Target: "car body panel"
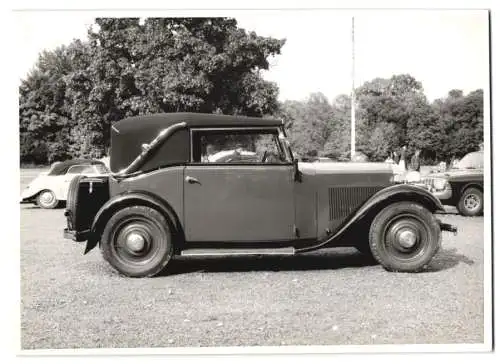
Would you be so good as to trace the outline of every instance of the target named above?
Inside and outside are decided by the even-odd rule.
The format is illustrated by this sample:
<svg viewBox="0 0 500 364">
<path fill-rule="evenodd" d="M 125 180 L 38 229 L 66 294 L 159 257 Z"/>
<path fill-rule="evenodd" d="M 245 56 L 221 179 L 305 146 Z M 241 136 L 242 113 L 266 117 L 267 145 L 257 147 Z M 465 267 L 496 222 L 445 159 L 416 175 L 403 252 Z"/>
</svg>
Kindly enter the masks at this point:
<svg viewBox="0 0 500 364">
<path fill-rule="evenodd" d="M 323 238 L 336 229 L 344 220 L 348 216 L 359 207 L 372 195 L 376 192 L 391 184 L 392 172 L 391 168 L 383 163 L 319 163 L 299 163 L 299 169 L 302 175 L 302 182 L 295 185 L 297 205 L 296 210 L 296 225 L 302 238 Z"/>
<path fill-rule="evenodd" d="M 122 180 L 110 179 L 110 196 L 121 195 L 128 191 L 145 191 L 156 196 L 161 196 L 163 200 L 167 202 L 176 213 L 182 224 L 183 208 L 183 192 L 184 184 L 183 179 L 184 175 L 184 166 L 172 166 L 174 167 L 163 168 L 158 170 L 132 177 L 127 178 Z"/>
<path fill-rule="evenodd" d="M 229 241 L 233 242 L 256 241 L 269 241 L 290 240 L 295 238 L 294 229 L 293 164 L 279 165 L 188 165 L 185 169 L 185 178 L 195 178 L 195 183 L 184 182 L 184 217 L 185 235 L 187 241 Z"/>
</svg>

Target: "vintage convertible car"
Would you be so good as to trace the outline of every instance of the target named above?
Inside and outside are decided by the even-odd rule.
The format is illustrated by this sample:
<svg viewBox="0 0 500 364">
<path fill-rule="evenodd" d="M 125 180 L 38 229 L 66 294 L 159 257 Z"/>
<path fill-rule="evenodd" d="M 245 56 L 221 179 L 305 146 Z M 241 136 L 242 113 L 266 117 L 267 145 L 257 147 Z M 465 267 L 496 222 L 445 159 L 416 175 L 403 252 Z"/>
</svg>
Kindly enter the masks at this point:
<svg viewBox="0 0 500 364">
<path fill-rule="evenodd" d="M 78 175 L 95 176 L 108 174 L 109 170 L 105 167 L 104 163 L 99 161 L 86 159 L 75 159 L 62 162 L 57 162 L 52 165 L 48 172 L 42 172 L 32 181 L 28 185 L 21 193 L 21 203 L 36 203 L 40 208 L 51 209 L 57 207 L 59 203 L 66 200 L 71 179 Z"/>
<path fill-rule="evenodd" d="M 458 210 L 462 215 L 469 216 L 477 216 L 483 214 L 484 202 L 483 194 L 484 186 L 484 172 L 483 168 L 484 162 L 484 153 L 480 151 L 468 153 L 457 164 L 444 172 L 436 173 L 431 173 L 420 181 L 422 185 L 429 189 L 434 196 L 441 200 L 444 205 L 449 205 L 456 206 Z"/>
<path fill-rule="evenodd" d="M 86 241 L 85 254 L 99 244 L 103 256 L 118 272 L 131 277 L 152 276 L 160 272 L 175 255 L 187 256 L 292 255 L 327 247 L 353 246 L 391 271 L 413 272 L 423 270 L 440 248 L 441 230 L 456 231 L 455 227 L 440 222 L 433 213 L 444 210 L 442 204 L 427 190 L 415 186 L 394 184 L 391 167 L 383 163 L 299 163 L 294 157 L 282 121 L 248 117 L 187 113 L 173 113 L 128 118 L 113 124 L 111 132 L 110 163 L 112 174 L 105 177 L 77 177 L 71 183 L 65 215 L 68 221 L 63 236 L 76 241 Z M 233 150 L 235 145 L 258 156 L 253 162 L 236 160 L 210 161 L 208 150 Z"/>
</svg>

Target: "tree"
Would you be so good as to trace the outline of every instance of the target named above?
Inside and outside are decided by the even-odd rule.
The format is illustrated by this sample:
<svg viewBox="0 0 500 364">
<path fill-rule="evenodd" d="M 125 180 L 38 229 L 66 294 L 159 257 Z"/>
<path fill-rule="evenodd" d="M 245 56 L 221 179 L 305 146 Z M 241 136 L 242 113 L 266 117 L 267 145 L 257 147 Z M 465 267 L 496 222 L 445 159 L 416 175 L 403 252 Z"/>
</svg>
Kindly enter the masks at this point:
<svg viewBox="0 0 500 364">
<path fill-rule="evenodd" d="M 409 75 L 403 74 L 393 76 L 389 79 L 378 78 L 364 84 L 356 90 L 358 102 L 356 113 L 357 112 L 359 123 L 357 141 L 360 150 L 364 152 L 372 159 L 381 159 L 386 157 L 389 152 L 399 148 L 403 145 L 408 145 L 412 149 L 427 149 L 434 154 L 440 141 L 441 132 L 436 134 L 433 125 L 436 118 L 423 92 L 422 84 Z M 380 142 L 380 146 L 373 144 Z"/>
<path fill-rule="evenodd" d="M 319 152 L 323 152 L 325 145 L 333 132 L 333 108 L 329 103 L 325 95 L 321 93 L 312 93 L 305 101 L 287 101 L 281 105 L 280 117 L 284 119 L 286 128 L 290 134 L 291 143 L 294 150 L 299 156 L 304 158 L 317 156 Z"/>
<path fill-rule="evenodd" d="M 97 31 L 89 30 L 89 42 L 76 41 L 59 51 L 47 52 L 21 86 L 20 113 L 20 129 L 22 140 L 43 135 L 55 140 L 56 125 L 62 124 L 68 142 L 66 148 L 53 148 L 58 157 L 101 157 L 109 144 L 109 130 L 112 123 L 128 116 L 160 112 L 186 111 L 260 116 L 272 114 L 278 110 L 277 94 L 278 90 L 276 85 L 263 79 L 260 72 L 270 67 L 266 58 L 280 53 L 284 40 L 262 37 L 239 28 L 235 20 L 226 18 L 148 18 L 143 23 L 137 18 L 97 18 L 95 22 Z M 43 67 L 45 63 L 58 64 L 59 68 L 51 66 L 48 77 Z M 22 159 L 30 158 L 30 148 L 22 147 Z"/>
<path fill-rule="evenodd" d="M 437 116 L 437 124 L 442 136 L 442 146 L 440 155 L 442 159 L 450 159 L 453 157 L 460 157 L 471 151 L 479 150 L 484 139 L 483 132 L 483 90 L 478 90 L 474 91 L 465 96 L 461 90 L 451 90 L 447 98 L 435 101 L 432 106 Z"/>
<path fill-rule="evenodd" d="M 461 156 L 470 151 L 477 150 L 483 141 L 483 116 L 482 112 L 483 96 L 482 90 L 477 90 L 466 96 L 459 90 L 451 90 L 447 99 L 435 101 L 431 106 L 423 93 L 422 84 L 409 75 L 395 75 L 388 79 L 378 78 L 365 83 L 356 90 L 357 97 L 356 116 L 356 150 L 366 153 L 371 160 L 382 161 L 393 151 L 407 145 L 411 154 L 415 149 L 420 149 L 422 158 L 431 161 L 448 159 L 454 156 Z M 291 136 L 292 144 L 300 156 L 329 156 L 335 158 L 349 156 L 350 142 L 350 98 L 346 95 L 339 95 L 330 106 L 322 94 L 312 94 L 306 101 L 287 101 L 282 104 L 279 116 L 283 118 Z"/>
<path fill-rule="evenodd" d="M 68 54 L 68 47 L 57 47 L 53 52 L 42 51 L 34 68 L 29 74 L 26 80 L 22 80 L 19 90 L 19 119 L 21 139 L 21 162 L 44 163 L 69 157 L 63 145 L 68 141 L 69 129 L 65 95 L 66 89 L 65 76 L 71 72 L 71 60 Z"/>
<path fill-rule="evenodd" d="M 362 151 L 373 161 L 384 161 L 394 150 L 394 146 L 397 145 L 399 137 L 396 125 L 392 123 L 380 122 L 375 127 L 370 134 L 366 136 L 367 143 L 363 146 Z"/>
<path fill-rule="evenodd" d="M 350 119 L 351 99 L 348 95 L 339 95 L 333 100 L 332 109 L 332 113 L 331 132 L 324 146 L 324 150 L 320 154 L 337 159 L 341 157 L 345 157 L 349 154 L 350 148 L 350 127 L 351 123 Z"/>
</svg>

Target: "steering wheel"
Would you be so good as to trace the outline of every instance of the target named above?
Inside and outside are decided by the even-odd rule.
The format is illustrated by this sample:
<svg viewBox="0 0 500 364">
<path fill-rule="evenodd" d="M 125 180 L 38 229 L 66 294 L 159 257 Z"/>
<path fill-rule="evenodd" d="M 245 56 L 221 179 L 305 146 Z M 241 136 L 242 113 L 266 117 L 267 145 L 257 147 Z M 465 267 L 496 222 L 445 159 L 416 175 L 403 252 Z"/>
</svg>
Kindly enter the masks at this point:
<svg viewBox="0 0 500 364">
<path fill-rule="evenodd" d="M 265 163 L 267 158 L 268 152 L 267 150 L 266 150 L 263 155 L 262 162 L 263 163 Z"/>
</svg>

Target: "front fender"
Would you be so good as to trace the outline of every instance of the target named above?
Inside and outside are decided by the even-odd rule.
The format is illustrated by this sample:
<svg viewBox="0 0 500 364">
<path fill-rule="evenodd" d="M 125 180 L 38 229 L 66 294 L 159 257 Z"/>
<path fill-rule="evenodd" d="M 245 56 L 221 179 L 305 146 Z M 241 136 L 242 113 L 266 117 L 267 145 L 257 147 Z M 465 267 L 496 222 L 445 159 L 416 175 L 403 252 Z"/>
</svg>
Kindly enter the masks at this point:
<svg viewBox="0 0 500 364">
<path fill-rule="evenodd" d="M 419 202 L 432 212 L 445 212 L 444 207 L 440 201 L 428 191 L 424 188 L 408 184 L 396 184 L 378 191 L 350 216 L 346 220 L 344 224 L 340 225 L 338 229 L 322 240 L 313 246 L 305 248 L 302 251 L 314 250 L 330 243 L 345 232 L 357 222 L 364 218 L 367 214 L 377 212 L 386 206 L 392 203 L 404 201 Z"/>
<path fill-rule="evenodd" d="M 155 209 L 162 213 L 173 226 L 171 226 L 172 230 L 178 233 L 182 231 L 180 221 L 171 206 L 165 201 L 159 197 L 151 193 L 144 191 L 127 191 L 115 196 L 104 204 L 97 213 L 94 218 L 85 250 L 84 254 L 86 254 L 96 246 L 100 240 L 102 233 L 107 222 L 116 211 L 123 208 L 134 205 L 141 205 L 150 207 Z"/>
<path fill-rule="evenodd" d="M 361 208 L 356 211 L 355 216 L 359 214 L 363 215 L 377 205 L 385 201 L 393 202 L 402 201 L 409 201 L 420 202 L 429 209 L 433 213 L 438 211 L 443 212 L 445 211 L 444 207 L 438 198 L 426 189 L 421 187 L 408 184 L 397 184 L 383 189 L 379 191 L 363 204 Z"/>
<path fill-rule="evenodd" d="M 465 190 L 472 187 L 472 188 L 476 188 L 482 191 L 483 191 L 483 182 L 481 181 L 475 181 L 467 183 L 466 183 L 460 187 L 460 193 L 457 199 L 459 199 L 461 195 L 465 192 Z"/>
<path fill-rule="evenodd" d="M 30 200 L 34 198 L 42 191 L 46 189 L 50 189 L 51 188 L 47 188 L 47 184 L 41 177 L 37 177 L 28 184 L 21 192 L 21 200 L 23 201 Z"/>
<path fill-rule="evenodd" d="M 58 177 L 42 175 L 37 177 L 28 184 L 21 192 L 21 199 L 24 201 L 34 199 L 41 192 L 45 190 L 49 190 L 55 193 L 57 200 L 65 200 L 66 198 L 60 194 L 61 187 L 57 178 Z"/>
</svg>

